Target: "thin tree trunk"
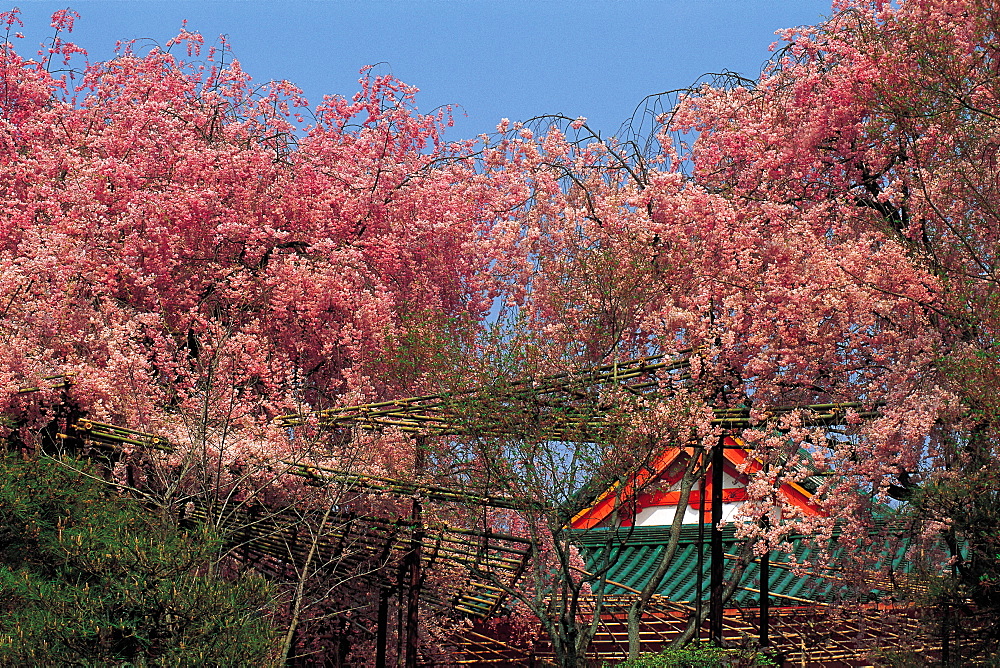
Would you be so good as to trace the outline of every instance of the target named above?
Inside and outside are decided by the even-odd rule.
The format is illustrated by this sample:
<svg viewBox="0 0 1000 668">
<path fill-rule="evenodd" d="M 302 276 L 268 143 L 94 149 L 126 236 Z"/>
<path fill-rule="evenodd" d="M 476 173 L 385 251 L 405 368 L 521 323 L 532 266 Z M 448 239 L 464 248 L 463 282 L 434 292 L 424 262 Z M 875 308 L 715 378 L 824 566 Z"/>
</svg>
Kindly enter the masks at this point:
<svg viewBox="0 0 1000 668">
<path fill-rule="evenodd" d="M 721 596 L 721 603 L 723 607 L 730 599 L 738 587 L 747 566 L 751 560 L 753 554 L 751 541 L 745 541 L 741 548 L 734 563 L 730 578 L 726 583 Z M 692 614 L 684 631 L 671 642 L 671 646 L 682 646 L 691 640 L 704 621 L 705 616 L 703 608 L 700 613 L 696 612 Z"/>
<path fill-rule="evenodd" d="M 288 629 L 282 643 L 281 663 L 287 664 L 290 658 L 295 633 L 301 618 L 302 604 L 304 593 L 305 584 L 309 576 L 309 570 L 316 554 L 320 538 L 324 531 L 334 506 L 330 504 L 326 509 L 319 527 L 312 537 L 311 543 L 304 563 L 300 571 L 293 600 L 293 607 Z"/>
<path fill-rule="evenodd" d="M 641 649 L 640 634 L 639 636 L 641 618 L 646 606 L 659 587 L 673 561 L 679 542 L 684 517 L 689 501 L 690 494 L 695 482 L 701 463 L 701 456 L 690 458 L 681 481 L 680 494 L 671 527 L 671 533 L 667 547 L 658 564 L 657 568 L 647 581 L 638 597 L 630 606 L 628 612 L 628 655 L 630 660 L 636 660 Z"/>
</svg>

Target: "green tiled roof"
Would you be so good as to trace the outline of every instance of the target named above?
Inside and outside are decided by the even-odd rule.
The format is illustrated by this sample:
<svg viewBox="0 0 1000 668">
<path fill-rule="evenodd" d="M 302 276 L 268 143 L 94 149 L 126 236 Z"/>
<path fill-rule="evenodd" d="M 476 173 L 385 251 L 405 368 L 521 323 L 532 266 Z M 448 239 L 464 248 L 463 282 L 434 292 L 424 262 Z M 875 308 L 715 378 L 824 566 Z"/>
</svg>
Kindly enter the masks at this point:
<svg viewBox="0 0 1000 668">
<path fill-rule="evenodd" d="M 655 569 L 670 539 L 670 527 L 623 527 L 618 529 L 601 528 L 575 532 L 574 538 L 591 573 L 601 573 L 607 568 L 603 592 L 615 595 L 628 594 L 630 589 L 641 590 Z M 772 565 L 790 562 L 789 555 L 772 551 L 770 581 L 771 603 L 775 605 L 795 605 L 798 599 L 821 602 L 830 601 L 847 593 L 836 571 L 818 569 L 799 577 L 790 568 Z M 685 525 L 681 531 L 680 541 L 671 567 L 662 581 L 657 593 L 675 601 L 693 602 L 697 599 L 698 577 L 698 525 Z M 747 566 L 740 583 L 741 588 L 734 593 L 732 604 L 756 606 L 760 595 L 745 588 L 760 589 L 759 561 L 754 561 Z M 817 560 L 821 558 L 819 551 L 800 535 L 791 539 L 795 561 Z M 707 525 L 704 531 L 702 580 L 702 597 L 707 600 L 710 584 L 710 531 Z M 881 561 L 874 567 L 879 568 L 891 552 L 894 570 L 904 570 L 905 545 L 891 546 L 887 542 Z M 739 549 L 732 527 L 724 527 L 723 532 L 724 553 L 733 554 Z M 734 559 L 726 559 L 726 578 L 731 577 Z M 879 597 L 882 593 L 874 590 L 871 597 Z M 612 582 L 623 585 L 629 589 L 610 584 Z"/>
</svg>

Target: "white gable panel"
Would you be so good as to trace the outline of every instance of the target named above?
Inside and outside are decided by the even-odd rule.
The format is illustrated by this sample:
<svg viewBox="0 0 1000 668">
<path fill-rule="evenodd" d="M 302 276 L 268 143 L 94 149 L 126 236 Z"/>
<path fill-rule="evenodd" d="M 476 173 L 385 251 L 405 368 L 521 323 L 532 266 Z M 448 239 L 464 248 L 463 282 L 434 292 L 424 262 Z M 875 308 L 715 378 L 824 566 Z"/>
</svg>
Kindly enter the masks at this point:
<svg viewBox="0 0 1000 668">
<path fill-rule="evenodd" d="M 668 506 L 652 506 L 644 508 L 635 516 L 634 526 L 669 526 L 673 522 L 676 506 L 670 505 Z M 736 502 L 732 503 L 723 503 L 722 512 L 723 521 L 732 521 L 735 517 L 736 512 L 743 502 Z M 683 524 L 698 524 L 698 509 L 690 506 L 685 509 Z"/>
</svg>

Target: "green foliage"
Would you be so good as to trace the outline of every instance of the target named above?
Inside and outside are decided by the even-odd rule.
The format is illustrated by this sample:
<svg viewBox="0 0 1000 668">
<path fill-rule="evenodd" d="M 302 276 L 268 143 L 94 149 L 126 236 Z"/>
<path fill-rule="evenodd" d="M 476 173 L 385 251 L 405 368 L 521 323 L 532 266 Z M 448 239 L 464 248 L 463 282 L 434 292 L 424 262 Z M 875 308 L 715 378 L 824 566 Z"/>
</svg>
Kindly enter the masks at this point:
<svg viewBox="0 0 1000 668">
<path fill-rule="evenodd" d="M 890 649 L 881 649 L 877 652 L 878 664 L 887 668 L 925 668 L 928 664 L 927 658 L 920 652 L 904 648 L 894 648 Z"/>
<path fill-rule="evenodd" d="M 724 649 L 714 645 L 691 644 L 683 647 L 669 647 L 658 653 L 643 653 L 633 660 L 629 660 L 619 664 L 619 668 L 714 668 L 744 666 L 765 667 L 776 666 L 776 664 L 763 654 L 752 650 L 736 650 Z"/>
<path fill-rule="evenodd" d="M 151 514 L 132 499 L 120 497 L 100 479 L 87 474 L 87 463 L 69 460 L 26 461 L 7 455 L 0 459 L 0 665 L 87 665 L 172 666 L 205 665 L 228 666 L 266 664 L 273 649 L 275 633 L 266 617 L 270 591 L 259 578 L 242 578 L 231 583 L 205 573 L 218 545 L 206 529 L 183 531 Z"/>
</svg>

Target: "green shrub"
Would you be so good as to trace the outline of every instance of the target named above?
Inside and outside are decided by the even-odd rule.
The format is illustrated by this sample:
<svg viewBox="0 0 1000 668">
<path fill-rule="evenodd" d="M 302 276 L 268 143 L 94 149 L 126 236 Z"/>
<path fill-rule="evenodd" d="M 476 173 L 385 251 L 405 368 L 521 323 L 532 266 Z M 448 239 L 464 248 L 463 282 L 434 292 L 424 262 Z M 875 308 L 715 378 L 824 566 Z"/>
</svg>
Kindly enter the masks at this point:
<svg viewBox="0 0 1000 668">
<path fill-rule="evenodd" d="M 750 650 L 730 650 L 707 644 L 693 644 L 682 647 L 669 647 L 658 653 L 643 653 L 633 660 L 629 660 L 619 664 L 619 668 L 711 668 L 745 666 L 756 666 L 763 668 L 777 665 L 761 653 Z"/>
<path fill-rule="evenodd" d="M 249 577 L 230 582 L 203 574 L 219 546 L 206 529 L 184 531 L 156 517 L 130 498 L 120 496 L 78 461 L 24 460 L 7 455 L 0 458 L 0 665 L 242 666 L 267 664 L 273 651 L 275 634 L 266 614 L 271 592 L 261 578 Z"/>
</svg>

